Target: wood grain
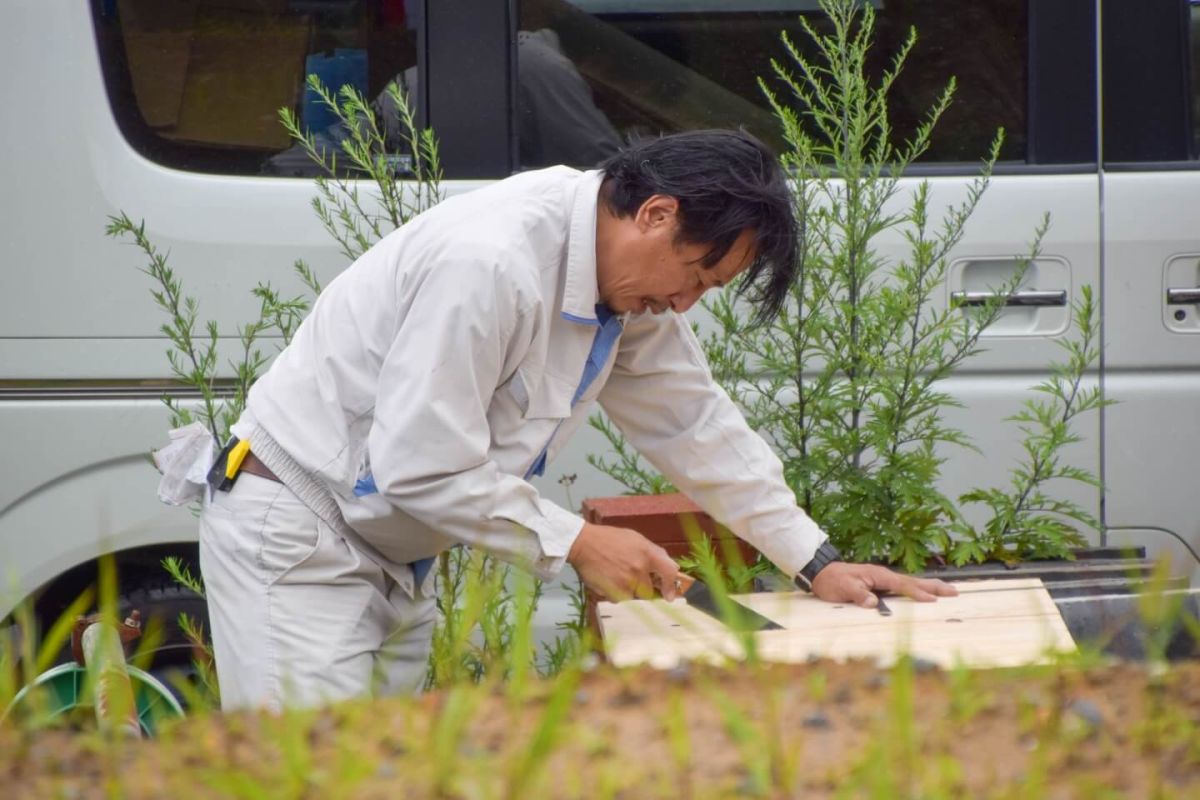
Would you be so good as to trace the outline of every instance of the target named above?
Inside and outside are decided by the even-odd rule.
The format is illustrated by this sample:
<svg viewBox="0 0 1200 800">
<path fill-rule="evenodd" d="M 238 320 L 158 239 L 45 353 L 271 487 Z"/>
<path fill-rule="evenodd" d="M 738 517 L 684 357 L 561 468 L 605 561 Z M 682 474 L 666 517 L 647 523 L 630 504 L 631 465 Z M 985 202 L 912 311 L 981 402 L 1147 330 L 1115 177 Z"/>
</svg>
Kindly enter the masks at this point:
<svg viewBox="0 0 1200 800">
<path fill-rule="evenodd" d="M 743 658 L 748 645 L 755 648 L 762 659 L 794 663 L 817 657 L 836 659 L 865 658 L 888 664 L 904 652 L 948 668 L 960 663 L 970 667 L 1001 667 L 1043 662 L 1055 653 L 1074 651 L 1075 645 L 1057 607 L 1039 579 L 968 581 L 956 584 L 960 596 L 922 604 L 900 597 L 886 598 L 893 615 L 886 618 L 873 609 L 825 603 L 801 592 L 742 594 L 734 599 L 784 626 L 784 630 L 764 631 L 748 636 L 734 634 L 720 622 L 678 600 L 669 604 L 662 600 L 601 603 L 598 609 L 606 654 L 617 667 L 644 664 L 666 669 L 684 660 L 718 661 Z"/>
</svg>

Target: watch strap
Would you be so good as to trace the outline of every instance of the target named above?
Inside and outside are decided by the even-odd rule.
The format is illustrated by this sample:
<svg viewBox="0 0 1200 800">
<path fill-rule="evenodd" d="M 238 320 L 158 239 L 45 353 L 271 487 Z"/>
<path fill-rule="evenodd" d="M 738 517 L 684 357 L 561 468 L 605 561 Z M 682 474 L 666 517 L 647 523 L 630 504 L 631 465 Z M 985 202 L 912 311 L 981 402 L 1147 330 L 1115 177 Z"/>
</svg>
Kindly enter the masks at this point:
<svg viewBox="0 0 1200 800">
<path fill-rule="evenodd" d="M 813 557 L 800 571 L 794 578 L 796 586 L 807 592 L 812 592 L 812 584 L 818 574 L 830 563 L 841 560 L 841 554 L 827 539 L 818 548 Z"/>
</svg>

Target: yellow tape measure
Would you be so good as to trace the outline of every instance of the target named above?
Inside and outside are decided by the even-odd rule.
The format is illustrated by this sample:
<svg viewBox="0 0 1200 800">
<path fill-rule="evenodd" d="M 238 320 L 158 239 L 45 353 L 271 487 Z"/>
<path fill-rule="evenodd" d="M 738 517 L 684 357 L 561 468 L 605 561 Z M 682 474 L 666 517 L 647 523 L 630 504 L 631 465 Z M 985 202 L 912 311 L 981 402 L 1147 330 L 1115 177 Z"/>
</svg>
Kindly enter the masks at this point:
<svg viewBox="0 0 1200 800">
<path fill-rule="evenodd" d="M 226 461 L 225 472 L 225 478 L 230 479 L 235 477 L 243 462 L 246 456 L 250 451 L 250 444 L 248 440 L 239 440 L 230 451 Z"/>
</svg>

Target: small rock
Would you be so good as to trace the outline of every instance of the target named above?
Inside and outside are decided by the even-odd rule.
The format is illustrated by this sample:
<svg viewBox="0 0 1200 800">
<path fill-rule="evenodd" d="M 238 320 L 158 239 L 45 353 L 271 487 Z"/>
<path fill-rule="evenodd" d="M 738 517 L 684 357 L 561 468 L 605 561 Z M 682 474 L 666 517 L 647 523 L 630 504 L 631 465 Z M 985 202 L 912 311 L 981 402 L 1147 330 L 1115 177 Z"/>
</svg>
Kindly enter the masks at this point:
<svg viewBox="0 0 1200 800">
<path fill-rule="evenodd" d="M 584 705 L 590 701 L 592 695 L 586 690 L 580 689 L 574 694 L 574 699 L 577 704 Z"/>
<path fill-rule="evenodd" d="M 1103 713 L 1096 704 L 1088 700 L 1080 698 L 1072 701 L 1068 706 L 1067 711 L 1086 726 L 1086 732 L 1093 732 L 1101 728 L 1104 723 Z"/>
<path fill-rule="evenodd" d="M 623 687 L 620 692 L 614 695 L 609 701 L 610 707 L 623 707 L 641 704 L 645 698 L 644 695 L 634 691 L 628 687 Z"/>
<path fill-rule="evenodd" d="M 940 669 L 939 664 L 930 660 L 918 657 L 913 657 L 912 664 L 915 672 L 919 674 L 926 674 Z"/>
<path fill-rule="evenodd" d="M 398 772 L 394 765 L 389 762 L 383 762 L 376 768 L 376 777 L 384 779 L 393 779 L 397 777 Z"/>
<path fill-rule="evenodd" d="M 838 705 L 845 705 L 852 701 L 852 691 L 848 685 L 841 685 L 834 693 L 831 698 L 834 703 Z"/>
<path fill-rule="evenodd" d="M 736 792 L 740 796 L 760 796 L 764 793 L 763 788 L 753 775 L 746 773 L 738 783 Z"/>
<path fill-rule="evenodd" d="M 337 722 L 328 714 L 322 714 L 313 721 L 310 730 L 310 737 L 316 737 L 321 736 L 335 732 L 337 728 Z"/>
<path fill-rule="evenodd" d="M 688 662 L 682 661 L 667 671 L 666 676 L 669 683 L 680 684 L 687 683 L 691 676 L 691 668 Z"/>
<path fill-rule="evenodd" d="M 882 671 L 874 673 L 867 678 L 865 682 L 866 687 L 873 690 L 877 690 L 885 688 L 890 684 L 890 675 Z"/>
<path fill-rule="evenodd" d="M 822 710 L 818 709 L 803 717 L 802 726 L 806 728 L 822 730 L 827 729 L 831 727 L 831 721 L 828 716 Z"/>
</svg>

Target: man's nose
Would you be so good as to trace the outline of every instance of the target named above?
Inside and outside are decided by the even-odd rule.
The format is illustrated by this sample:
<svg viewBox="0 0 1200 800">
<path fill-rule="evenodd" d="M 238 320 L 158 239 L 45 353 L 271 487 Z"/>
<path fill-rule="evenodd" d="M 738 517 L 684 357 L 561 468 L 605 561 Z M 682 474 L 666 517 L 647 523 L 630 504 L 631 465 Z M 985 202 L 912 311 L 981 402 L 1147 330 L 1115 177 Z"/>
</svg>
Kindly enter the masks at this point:
<svg viewBox="0 0 1200 800">
<path fill-rule="evenodd" d="M 672 295 L 670 299 L 672 310 L 678 313 L 683 313 L 689 310 L 699 299 L 703 294 L 707 287 L 699 285 L 691 289 L 682 291 Z"/>
</svg>

